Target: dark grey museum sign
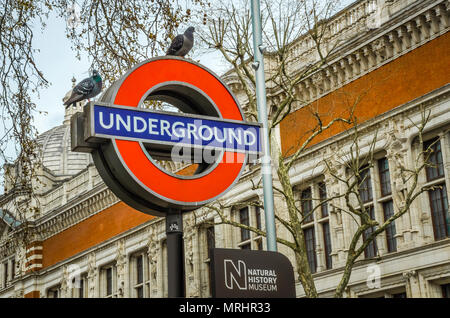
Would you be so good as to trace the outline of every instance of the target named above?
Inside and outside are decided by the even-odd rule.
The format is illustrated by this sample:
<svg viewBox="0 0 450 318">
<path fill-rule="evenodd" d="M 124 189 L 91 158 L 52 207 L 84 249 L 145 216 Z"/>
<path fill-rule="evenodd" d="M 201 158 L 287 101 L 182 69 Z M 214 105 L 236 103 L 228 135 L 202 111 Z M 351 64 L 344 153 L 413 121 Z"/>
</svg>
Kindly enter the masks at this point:
<svg viewBox="0 0 450 318">
<path fill-rule="evenodd" d="M 212 273 L 213 297 L 225 298 L 229 297 L 260 298 L 288 298 L 295 297 L 295 285 L 292 265 L 286 256 L 276 252 L 229 249 L 218 249 L 213 249 L 211 263 L 212 261 Z"/>
</svg>

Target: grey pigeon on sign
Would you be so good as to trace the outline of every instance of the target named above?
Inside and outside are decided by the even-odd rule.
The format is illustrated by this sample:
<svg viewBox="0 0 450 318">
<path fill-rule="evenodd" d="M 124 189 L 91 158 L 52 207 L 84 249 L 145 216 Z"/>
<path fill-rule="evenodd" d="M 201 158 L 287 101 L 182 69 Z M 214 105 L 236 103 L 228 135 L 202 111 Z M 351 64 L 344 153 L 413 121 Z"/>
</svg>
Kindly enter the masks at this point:
<svg viewBox="0 0 450 318">
<path fill-rule="evenodd" d="M 102 88 L 102 79 L 97 71 L 93 69 L 92 76 L 85 79 L 78 83 L 72 90 L 71 96 L 69 98 L 64 104 L 67 107 L 80 101 L 94 97 L 100 93 Z"/>
<path fill-rule="evenodd" d="M 195 32 L 195 28 L 194 27 L 190 27 L 183 33 L 185 34 L 180 34 L 175 37 L 172 42 L 166 54 L 168 55 L 179 56 L 183 57 L 192 49 L 194 41 L 194 38 L 193 33 Z"/>
</svg>

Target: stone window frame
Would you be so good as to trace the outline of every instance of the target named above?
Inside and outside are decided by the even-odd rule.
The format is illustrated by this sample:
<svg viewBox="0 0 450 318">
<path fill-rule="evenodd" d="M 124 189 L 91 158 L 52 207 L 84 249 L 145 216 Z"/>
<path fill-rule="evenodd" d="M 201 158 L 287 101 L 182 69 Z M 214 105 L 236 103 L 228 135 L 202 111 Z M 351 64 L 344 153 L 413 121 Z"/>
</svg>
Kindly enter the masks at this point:
<svg viewBox="0 0 450 318">
<path fill-rule="evenodd" d="M 262 230 L 264 228 L 263 211 L 264 210 L 259 207 L 250 204 L 239 208 L 233 208 L 233 214 L 235 218 L 235 221 L 240 223 L 240 212 L 244 209 L 248 209 L 248 216 L 249 226 L 253 227 L 258 228 L 259 225 Z M 263 236 L 256 233 L 252 231 L 248 230 L 249 238 L 242 241 L 242 228 L 236 228 L 240 232 L 236 233 L 237 243 L 237 248 L 243 249 L 247 248 L 251 250 L 264 250 L 264 243 Z M 259 214 L 259 223 L 257 220 L 257 216 Z"/>
<path fill-rule="evenodd" d="M 375 258 L 379 256 L 379 249 L 377 243 L 376 236 L 366 247 L 364 250 L 364 258 L 367 259 Z M 364 207 L 368 211 L 369 215 L 372 220 L 376 220 L 374 204 L 365 204 Z M 371 227 L 367 229 L 362 233 L 362 239 L 364 243 L 366 239 L 366 235 L 368 235 L 372 234 L 375 229 L 375 227 Z"/>
<path fill-rule="evenodd" d="M 78 286 L 84 286 L 81 288 L 76 285 L 75 276 L 72 280 L 73 286 L 71 289 L 72 294 L 72 298 L 84 298 L 89 298 L 88 290 L 88 282 L 87 273 L 82 273 L 80 276 L 79 284 L 83 284 Z M 82 297 L 80 297 L 81 293 L 82 293 Z"/>
<path fill-rule="evenodd" d="M 398 248 L 396 236 L 396 232 L 395 221 L 394 221 L 386 227 L 384 233 L 386 240 L 386 249 L 387 253 L 390 253 L 397 252 Z M 390 200 L 382 202 L 383 206 L 382 211 L 383 209 L 384 218 L 383 220 L 385 221 L 391 217 L 395 212 L 394 211 L 395 207 L 393 201 L 394 200 Z M 390 203 L 392 206 L 392 214 L 386 206 Z"/>
<path fill-rule="evenodd" d="M 15 271 L 15 255 L 12 255 L 1 260 L 0 263 L 0 289 L 6 288 L 10 285 L 12 280 L 14 280 L 16 274 Z M 6 268 L 6 274 L 5 271 L 5 266 Z"/>
<path fill-rule="evenodd" d="M 392 178 L 392 172 L 395 168 L 392 161 L 387 154 L 386 150 L 382 149 L 378 149 L 373 156 L 373 164 L 369 169 L 372 194 L 372 199 L 363 203 L 365 207 L 373 206 L 374 211 L 373 212 L 374 217 L 380 224 L 384 223 L 385 217 L 383 206 L 384 202 L 393 201 L 393 213 L 396 213 L 396 201 L 393 192 L 394 186 Z M 397 251 L 388 252 L 388 244 L 386 231 L 383 231 L 375 237 L 374 242 L 376 245 L 376 254 L 375 258 L 390 253 L 394 253 L 398 251 L 398 242 L 397 237 L 400 235 L 396 232 L 395 236 Z M 387 159 L 388 163 L 390 178 L 391 193 L 382 194 L 379 161 L 383 159 Z M 398 229 L 398 218 L 392 222 L 395 228 Z M 365 257 L 366 252 L 364 252 L 364 259 L 371 259 Z"/>
<path fill-rule="evenodd" d="M 101 297 L 106 298 L 117 298 L 118 294 L 117 277 L 117 269 L 116 262 L 112 262 L 101 266 L 100 271 L 100 287 Z M 107 279 L 107 270 L 111 268 L 111 294 L 108 294 L 108 289 L 107 291 L 108 286 Z"/>
<path fill-rule="evenodd" d="M 449 206 L 450 191 L 449 187 L 450 183 L 450 177 L 447 166 L 450 159 L 450 153 L 449 149 L 450 139 L 450 133 L 449 131 L 450 127 L 446 127 L 437 132 L 436 130 L 425 133 L 423 137 L 424 146 L 433 140 L 439 141 L 440 145 L 440 150 L 442 157 L 443 175 L 435 178 L 429 179 L 428 168 L 421 172 L 422 182 L 422 186 L 432 186 L 445 185 L 445 187 L 447 198 L 447 205 Z M 433 241 L 437 241 L 450 238 L 450 231 L 447 230 L 447 236 L 443 238 L 436 238 L 436 230 L 434 220 L 432 213 L 432 206 L 430 192 L 425 194 L 427 198 L 424 201 L 425 207 L 429 214 L 431 221 L 432 237 Z M 411 142 L 415 153 L 417 154 L 420 149 L 418 148 L 417 137 Z"/>
<path fill-rule="evenodd" d="M 151 287 L 150 266 L 147 251 L 144 249 L 143 249 L 130 253 L 129 260 L 129 278 L 130 298 L 138 298 L 138 294 L 137 289 L 142 287 L 142 298 L 150 298 Z M 138 283 L 138 274 L 137 263 L 140 256 L 142 260 L 142 282 Z"/>
<path fill-rule="evenodd" d="M 379 220 L 382 218 L 377 218 L 378 213 L 376 207 L 378 206 L 377 201 L 379 197 L 376 195 L 382 192 L 376 190 L 380 188 L 375 187 L 380 184 L 375 178 L 380 174 L 373 171 L 379 167 L 376 163 L 367 169 L 368 163 L 365 166 L 359 169 L 364 169 L 363 181 L 360 183 L 364 183 L 370 187 L 370 194 L 368 194 L 367 200 L 364 200 L 364 194 L 365 189 L 361 190 L 359 187 L 360 198 L 363 202 L 364 209 L 369 209 L 369 213 L 371 217 L 375 220 Z M 365 259 L 369 259 L 377 257 L 380 255 L 380 251 L 379 246 L 377 239 L 378 235 L 365 249 L 363 254 Z M 371 227 L 362 233 L 361 238 L 362 242 L 366 241 L 365 240 L 365 236 L 372 233 L 374 229 Z M 369 253 L 370 249 L 373 249 L 373 256 Z M 378 159 L 372 158 L 378 163 Z M 371 179 L 367 180 L 367 175 Z"/>
<path fill-rule="evenodd" d="M 328 270 L 333 268 L 332 251 L 331 233 L 331 229 L 329 221 L 325 222 L 322 222 L 322 229 L 324 248 L 325 269 Z M 327 226 L 328 230 L 328 237 L 326 237 L 325 232 L 325 226 Z M 330 245 L 329 250 L 327 244 L 327 239 L 329 242 L 328 246 L 329 245 Z"/>
<path fill-rule="evenodd" d="M 7 260 L 3 262 L 2 263 L 2 271 L 1 269 L 2 275 L 2 287 L 5 288 L 7 287 L 9 280 L 9 261 Z"/>
<path fill-rule="evenodd" d="M 52 286 L 48 288 L 47 287 L 46 293 L 46 297 L 49 298 L 61 298 L 61 284 L 57 284 L 57 285 Z"/>
<path fill-rule="evenodd" d="M 396 214 L 396 207 L 393 192 L 394 191 L 392 178 L 393 164 L 392 160 L 388 158 L 387 154 L 383 151 L 375 155 L 376 164 L 374 164 L 373 171 L 374 182 L 373 193 L 376 198 L 376 208 L 379 212 L 378 213 L 379 219 L 384 223 L 390 216 L 389 212 L 386 208 L 388 203 L 392 203 L 392 214 Z M 383 255 L 389 253 L 394 253 L 398 251 L 397 229 L 396 220 L 395 220 L 382 232 L 377 236 L 381 238 L 376 241 L 379 254 Z M 389 192 L 384 193 L 383 188 L 383 178 L 382 176 L 384 171 L 388 171 L 389 175 Z M 382 160 L 386 160 L 388 165 L 386 170 L 382 171 L 382 168 L 380 164 Z M 377 218 L 377 211 L 375 211 L 375 218 Z M 396 232 L 393 234 L 390 232 Z"/>
</svg>

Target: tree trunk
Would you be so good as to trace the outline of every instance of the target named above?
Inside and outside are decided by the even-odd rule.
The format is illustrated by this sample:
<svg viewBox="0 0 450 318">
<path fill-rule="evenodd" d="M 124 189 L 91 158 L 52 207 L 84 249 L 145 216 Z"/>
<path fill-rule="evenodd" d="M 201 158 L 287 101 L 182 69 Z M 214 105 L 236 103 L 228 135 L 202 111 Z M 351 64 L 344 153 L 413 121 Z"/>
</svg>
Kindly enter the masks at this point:
<svg viewBox="0 0 450 318">
<path fill-rule="evenodd" d="M 346 264 L 343 275 L 342 276 L 338 286 L 337 286 L 334 297 L 337 298 L 342 298 L 343 296 L 344 291 L 347 286 L 348 282 L 349 282 L 353 267 L 354 259 L 354 257 L 349 255 Z"/>
</svg>

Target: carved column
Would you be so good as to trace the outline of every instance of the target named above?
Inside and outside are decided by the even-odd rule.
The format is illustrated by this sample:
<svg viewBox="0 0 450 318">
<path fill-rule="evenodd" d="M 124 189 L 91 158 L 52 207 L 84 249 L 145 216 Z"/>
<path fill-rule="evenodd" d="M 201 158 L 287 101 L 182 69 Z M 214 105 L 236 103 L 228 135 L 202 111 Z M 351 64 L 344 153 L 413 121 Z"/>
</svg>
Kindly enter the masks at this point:
<svg viewBox="0 0 450 318">
<path fill-rule="evenodd" d="M 71 287 L 70 289 L 71 284 L 69 284 L 69 278 L 68 267 L 66 264 L 62 269 L 62 275 L 60 284 L 60 288 L 61 298 L 70 298 L 71 296 Z"/>
<path fill-rule="evenodd" d="M 436 16 L 439 20 L 441 27 L 444 28 L 448 27 L 450 24 L 449 22 L 450 20 L 449 16 L 448 16 L 446 8 L 444 2 L 437 7 L 435 8 L 435 12 Z"/>
<path fill-rule="evenodd" d="M 311 81 L 312 85 L 315 89 L 316 93 L 316 98 L 323 93 L 323 81 L 322 76 L 320 72 L 315 72 L 311 77 Z"/>
<path fill-rule="evenodd" d="M 391 127 L 386 134 L 387 144 L 387 157 L 389 161 L 391 175 L 393 199 L 394 199 L 394 208 L 396 213 L 405 207 L 406 193 L 408 186 L 407 181 L 410 174 L 403 169 L 410 169 L 408 162 L 416 161 L 414 159 L 408 158 L 409 146 L 406 142 L 407 140 L 402 133 L 405 129 L 403 124 L 405 121 L 403 117 L 399 117 L 391 122 Z M 419 202 L 415 201 L 411 205 L 406 213 L 396 221 L 397 236 L 400 240 L 398 245 L 400 250 L 413 247 L 421 244 L 419 236 L 421 232 L 421 222 L 422 216 L 419 214 L 422 209 L 418 206 Z M 416 154 L 420 150 L 415 149 Z M 420 185 L 418 185 L 417 190 L 419 189 Z M 403 237 L 403 243 L 401 240 Z"/>
<path fill-rule="evenodd" d="M 325 259 L 325 250 L 322 244 L 323 232 L 321 224 L 317 220 L 321 218 L 321 216 L 317 216 L 321 214 L 320 208 L 314 212 L 314 229 L 315 237 L 314 242 L 315 240 L 316 260 L 317 272 L 320 272 L 326 269 L 326 265 L 324 261 Z M 319 198 L 320 196 L 315 186 L 311 186 L 311 198 Z M 314 205 L 318 204 L 316 200 L 313 204 Z"/>
<path fill-rule="evenodd" d="M 336 75 L 332 69 L 333 68 L 329 67 L 325 70 L 326 76 L 329 80 L 329 88 L 330 90 L 336 88 L 338 85 L 338 80 Z"/>
<path fill-rule="evenodd" d="M 161 274 L 158 270 L 158 264 L 159 254 L 161 249 L 160 247 L 160 243 L 157 238 L 156 231 L 156 226 L 152 225 L 149 229 L 148 236 L 149 239 L 147 244 L 148 248 L 147 252 L 149 268 L 150 282 L 150 297 L 158 297 L 158 289 L 159 291 L 158 284 L 158 273 Z"/>
<path fill-rule="evenodd" d="M 338 63 L 336 63 L 332 65 L 333 73 L 335 73 L 337 76 L 337 84 L 338 86 L 343 84 L 345 80 L 345 73 L 344 71 Z"/>
<path fill-rule="evenodd" d="M 168 285 L 167 262 L 167 243 L 165 233 L 160 242 L 161 247 L 158 251 L 158 255 L 157 272 L 157 280 L 156 284 L 157 288 L 157 297 L 168 297 Z"/>
<path fill-rule="evenodd" d="M 450 159 L 449 161 L 450 155 L 450 144 L 449 131 L 447 128 L 447 130 L 440 132 L 439 135 L 441 146 L 442 156 L 444 160 L 443 164 L 444 166 L 444 173 L 447 192 L 447 197 L 450 197 Z"/>
<path fill-rule="evenodd" d="M 309 97 L 310 95 L 311 100 L 316 99 L 318 96 L 318 90 L 314 84 L 312 79 L 311 77 L 305 79 L 304 82 L 306 84 L 306 88 L 309 92 Z"/>
<path fill-rule="evenodd" d="M 197 228 L 195 225 L 195 219 L 193 213 L 191 213 L 185 218 L 184 225 L 184 232 L 183 236 L 184 240 L 185 256 L 185 275 L 186 293 L 186 297 L 200 297 L 200 293 L 199 278 L 196 271 L 198 263 L 199 251 L 195 248 L 198 244 L 195 244 L 196 238 L 198 234 L 197 232 Z"/>
<path fill-rule="evenodd" d="M 421 15 L 417 17 L 416 16 L 415 20 L 418 31 L 419 29 L 420 35 L 420 39 L 423 41 L 427 40 L 430 36 L 430 29 L 427 21 L 426 20 L 424 15 Z"/>
<path fill-rule="evenodd" d="M 354 74 L 353 74 L 351 66 L 349 64 L 347 59 L 346 58 L 342 58 L 339 62 L 339 63 L 344 75 L 344 81 L 349 80 L 353 77 Z"/>
<path fill-rule="evenodd" d="M 411 271 L 407 271 L 403 272 L 403 277 L 406 283 L 406 288 L 407 298 L 422 298 L 427 297 L 426 283 L 423 279 L 423 278 L 419 273 L 414 270 L 409 270 Z"/>
<path fill-rule="evenodd" d="M 88 285 L 88 298 L 94 298 L 99 297 L 98 275 L 98 269 L 96 265 L 96 257 L 94 252 L 93 252 L 89 254 L 87 263 L 88 263 L 87 267 L 88 267 L 87 275 Z"/>
<path fill-rule="evenodd" d="M 19 285 L 20 284 L 16 284 L 14 294 L 14 298 L 23 298 L 24 296 L 24 289 L 22 287 L 18 287 Z M 40 297 L 42 298 L 43 296 L 41 293 Z"/>
<path fill-rule="evenodd" d="M 222 238 L 220 241 L 216 235 L 216 246 L 222 248 L 235 248 L 235 243 L 236 241 L 233 234 L 234 229 L 235 228 L 229 225 L 221 224 L 223 225 L 216 226 L 215 229 L 216 230 L 221 233 Z M 222 211 L 224 215 L 224 217 L 228 219 L 232 219 L 232 210 L 231 208 L 227 208 Z M 215 220 L 220 222 L 220 216 L 219 218 Z"/>
<path fill-rule="evenodd" d="M 333 147 L 329 149 L 329 154 L 328 165 L 331 170 L 325 170 L 324 175 L 328 198 L 334 198 L 328 203 L 329 207 L 329 212 L 330 232 L 332 249 L 331 254 L 333 265 L 333 267 L 343 265 L 346 257 L 345 253 L 346 247 L 346 241 L 344 233 L 344 229 L 342 215 L 340 208 L 344 203 L 337 197 L 341 192 L 341 186 L 343 186 L 335 176 L 339 178 L 345 178 L 345 167 L 341 166 L 333 157 L 333 155 L 337 149 Z"/>
<path fill-rule="evenodd" d="M 22 243 L 24 242 L 19 242 L 17 247 L 16 250 L 16 256 L 15 273 L 15 277 L 20 277 L 24 275 L 26 270 L 26 261 L 27 263 L 26 256 L 26 249 L 25 244 Z"/>
</svg>

